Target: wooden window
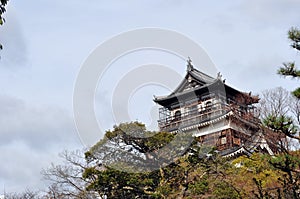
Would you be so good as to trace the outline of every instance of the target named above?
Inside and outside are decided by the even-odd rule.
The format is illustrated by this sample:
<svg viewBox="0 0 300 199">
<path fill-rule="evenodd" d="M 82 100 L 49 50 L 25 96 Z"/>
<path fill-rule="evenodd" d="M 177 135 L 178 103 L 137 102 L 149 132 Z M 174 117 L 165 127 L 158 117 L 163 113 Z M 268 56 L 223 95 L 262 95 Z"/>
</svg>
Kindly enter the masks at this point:
<svg viewBox="0 0 300 199">
<path fill-rule="evenodd" d="M 227 141 L 226 137 L 222 137 L 221 140 L 221 145 L 228 143 L 227 142 Z"/>
<path fill-rule="evenodd" d="M 176 121 L 181 120 L 181 111 L 179 110 L 178 109 L 175 113 L 175 119 Z"/>
</svg>

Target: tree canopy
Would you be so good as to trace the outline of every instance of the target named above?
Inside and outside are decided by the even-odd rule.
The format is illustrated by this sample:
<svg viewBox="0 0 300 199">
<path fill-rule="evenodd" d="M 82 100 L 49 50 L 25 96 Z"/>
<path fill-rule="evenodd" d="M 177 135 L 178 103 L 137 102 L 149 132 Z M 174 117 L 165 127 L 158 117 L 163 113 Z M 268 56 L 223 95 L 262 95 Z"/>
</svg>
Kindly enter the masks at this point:
<svg viewBox="0 0 300 199">
<path fill-rule="evenodd" d="M 171 141 L 175 137 L 172 134 L 163 132 L 151 132 L 152 137 L 129 137 L 128 134 L 136 135 L 140 129 L 145 133 L 149 133 L 143 124 L 136 122 L 124 123 L 114 127 L 114 129 L 106 132 L 105 137 L 87 151 L 84 157 L 78 156 L 78 153 L 64 153 L 63 157 L 69 163 L 62 166 L 53 166 L 43 172 L 53 183 L 49 188 L 48 194 L 61 198 L 93 198 L 97 197 L 108 198 L 215 198 L 223 199 L 228 198 L 295 198 L 295 194 L 298 190 L 298 183 L 297 170 L 300 164 L 300 154 L 297 152 L 288 156 L 284 154 L 273 157 L 262 154 L 254 154 L 250 157 L 246 156 L 242 156 L 235 159 L 227 159 L 219 156 L 217 151 L 213 147 L 201 145 L 195 140 L 191 144 L 186 152 L 171 163 L 156 170 L 144 171 L 138 171 L 128 170 L 128 165 L 124 163 L 123 159 L 136 160 L 126 153 L 122 153 L 123 150 L 138 154 L 142 151 L 147 152 L 161 148 Z M 111 161 L 105 160 L 108 156 Z M 121 153 L 121 155 L 116 155 L 116 153 Z M 292 174 L 292 178 L 288 177 Z M 117 142 L 117 145 L 112 143 Z"/>
</svg>

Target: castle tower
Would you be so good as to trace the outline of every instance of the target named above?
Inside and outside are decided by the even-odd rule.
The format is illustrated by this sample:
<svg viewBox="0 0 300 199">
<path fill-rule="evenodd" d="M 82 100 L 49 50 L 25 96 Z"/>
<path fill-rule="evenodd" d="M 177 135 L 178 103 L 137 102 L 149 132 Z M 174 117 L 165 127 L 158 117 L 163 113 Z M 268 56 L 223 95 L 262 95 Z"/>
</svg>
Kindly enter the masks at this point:
<svg viewBox="0 0 300 199">
<path fill-rule="evenodd" d="M 249 154 L 258 150 L 273 155 L 273 153 L 263 136 L 260 130 L 260 120 L 254 116 L 256 109 L 254 105 L 259 101 L 258 96 L 253 96 L 249 93 L 239 91 L 225 83 L 220 74 L 215 78 L 201 72 L 193 67 L 191 60 L 188 60 L 186 75 L 176 89 L 170 94 L 166 96 L 154 97 L 154 101 L 162 107 L 159 110 L 159 117 L 158 124 L 160 131 L 166 131 L 171 133 L 184 132 L 188 132 L 193 134 L 201 145 L 216 147 L 220 154 L 226 157 L 235 156 L 241 154 Z"/>
</svg>

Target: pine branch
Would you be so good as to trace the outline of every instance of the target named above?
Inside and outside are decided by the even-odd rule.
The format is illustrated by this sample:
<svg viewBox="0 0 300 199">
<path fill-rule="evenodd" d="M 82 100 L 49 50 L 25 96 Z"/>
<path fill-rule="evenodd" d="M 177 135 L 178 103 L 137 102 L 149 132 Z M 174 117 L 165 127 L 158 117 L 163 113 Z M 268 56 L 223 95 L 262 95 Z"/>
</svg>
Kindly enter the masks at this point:
<svg viewBox="0 0 300 199">
<path fill-rule="evenodd" d="M 283 63 L 283 67 L 280 67 L 278 71 L 278 74 L 285 76 L 290 76 L 294 78 L 299 77 L 300 77 L 300 71 L 296 68 L 295 63 L 296 62 L 285 62 L 287 63 Z"/>
</svg>

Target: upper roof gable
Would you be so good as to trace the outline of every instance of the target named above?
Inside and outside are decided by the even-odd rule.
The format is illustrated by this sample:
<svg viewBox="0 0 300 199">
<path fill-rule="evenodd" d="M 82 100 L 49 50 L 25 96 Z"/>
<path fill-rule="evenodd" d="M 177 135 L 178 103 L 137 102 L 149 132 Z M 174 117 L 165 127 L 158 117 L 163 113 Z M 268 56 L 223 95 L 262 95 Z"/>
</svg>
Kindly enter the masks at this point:
<svg viewBox="0 0 300 199">
<path fill-rule="evenodd" d="M 207 89 L 218 88 L 218 89 L 223 88 L 225 92 L 237 97 L 237 101 L 243 104 L 251 104 L 256 103 L 260 100 L 258 96 L 251 96 L 251 91 L 249 94 L 235 89 L 232 87 L 225 84 L 225 78 L 223 81 L 221 76 L 219 72 L 217 76 L 218 77 L 214 78 L 194 68 L 189 58 L 187 68 L 187 72 L 184 78 L 174 91 L 170 94 L 166 96 L 154 96 L 154 102 L 155 102 L 163 106 L 168 106 L 171 102 L 175 101 L 180 96 L 188 96 L 189 93 L 194 92 L 206 92 Z"/>
<path fill-rule="evenodd" d="M 212 83 L 217 80 L 216 79 L 206 74 L 199 71 L 192 66 L 190 59 L 188 62 L 187 69 L 187 73 L 184 78 L 181 82 L 177 87 L 169 96 L 181 93 L 192 88 L 201 87 Z"/>
</svg>

